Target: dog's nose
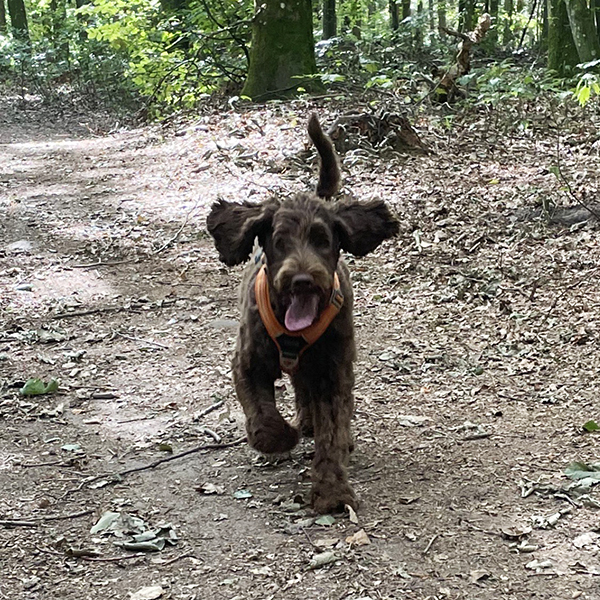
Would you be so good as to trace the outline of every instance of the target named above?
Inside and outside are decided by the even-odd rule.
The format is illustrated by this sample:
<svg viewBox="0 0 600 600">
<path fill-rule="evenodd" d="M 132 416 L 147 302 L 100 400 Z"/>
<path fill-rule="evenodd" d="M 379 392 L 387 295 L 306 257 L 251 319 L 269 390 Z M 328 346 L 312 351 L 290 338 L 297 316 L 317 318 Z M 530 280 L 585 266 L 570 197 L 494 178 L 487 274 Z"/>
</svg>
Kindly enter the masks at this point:
<svg viewBox="0 0 600 600">
<path fill-rule="evenodd" d="M 296 275 L 292 278 L 291 285 L 291 289 L 293 293 L 301 293 L 310 290 L 314 285 L 314 278 L 310 275 L 305 273 L 301 273 Z"/>
</svg>

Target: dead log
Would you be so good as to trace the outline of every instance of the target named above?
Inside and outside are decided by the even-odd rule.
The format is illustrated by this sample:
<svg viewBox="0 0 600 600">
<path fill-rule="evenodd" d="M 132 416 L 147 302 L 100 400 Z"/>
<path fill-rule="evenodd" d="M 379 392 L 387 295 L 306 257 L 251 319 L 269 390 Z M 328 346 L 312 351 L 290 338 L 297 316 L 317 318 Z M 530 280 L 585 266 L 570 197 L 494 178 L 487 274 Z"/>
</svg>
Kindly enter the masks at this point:
<svg viewBox="0 0 600 600">
<path fill-rule="evenodd" d="M 480 43 L 484 38 L 491 26 L 491 18 L 489 14 L 485 13 L 480 16 L 476 27 L 473 31 L 465 33 L 456 31 L 445 27 L 440 27 L 440 30 L 449 35 L 460 39 L 456 61 L 452 67 L 443 73 L 435 89 L 437 99 L 441 102 L 452 102 L 455 98 L 464 96 L 458 87 L 456 81 L 461 77 L 469 73 L 471 65 L 471 51 L 473 46 Z"/>
<path fill-rule="evenodd" d="M 332 140 L 339 154 L 343 154 L 349 150 L 363 147 L 369 147 L 375 150 L 391 149 L 398 152 L 414 152 L 425 154 L 430 152 L 410 123 L 407 117 L 394 113 L 381 111 L 376 114 L 362 113 L 352 113 L 340 116 L 330 128 L 327 133 Z"/>
</svg>

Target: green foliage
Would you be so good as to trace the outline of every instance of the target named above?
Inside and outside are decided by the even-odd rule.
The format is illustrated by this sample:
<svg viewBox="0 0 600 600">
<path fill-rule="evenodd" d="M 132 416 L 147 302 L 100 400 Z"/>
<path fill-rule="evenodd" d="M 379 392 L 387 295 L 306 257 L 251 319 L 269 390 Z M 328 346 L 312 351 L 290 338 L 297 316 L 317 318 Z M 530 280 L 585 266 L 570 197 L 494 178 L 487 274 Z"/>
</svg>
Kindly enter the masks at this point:
<svg viewBox="0 0 600 600">
<path fill-rule="evenodd" d="M 459 79 L 458 83 L 473 92 L 470 96 L 470 101 L 477 105 L 496 106 L 519 102 L 535 102 L 540 95 L 547 92 L 559 94 L 563 87 L 563 82 L 552 73 L 540 68 L 525 67 L 517 65 L 512 60 L 508 59 L 499 63 L 492 63 L 475 68 L 468 74 Z"/>
<path fill-rule="evenodd" d="M 33 0 L 29 8 L 31 28 L 31 46 L 9 37 L 0 35 L 0 80 L 40 94 L 47 100 L 53 99 L 68 87 L 81 95 L 132 107 L 146 106 L 151 116 L 160 116 L 172 111 L 192 107 L 207 94 L 220 90 L 229 82 L 239 85 L 243 80 L 246 68 L 246 44 L 249 39 L 249 19 L 253 9 L 250 0 L 189 0 L 178 4 L 177 10 L 158 0 L 99 0 L 76 7 L 52 9 L 49 0 Z"/>
<path fill-rule="evenodd" d="M 573 91 L 573 96 L 582 107 L 587 104 L 591 97 L 600 95 L 600 77 L 597 72 L 600 64 L 600 60 L 595 60 L 590 62 L 577 65 L 577 68 L 584 72 L 579 77 L 576 87 Z"/>
</svg>

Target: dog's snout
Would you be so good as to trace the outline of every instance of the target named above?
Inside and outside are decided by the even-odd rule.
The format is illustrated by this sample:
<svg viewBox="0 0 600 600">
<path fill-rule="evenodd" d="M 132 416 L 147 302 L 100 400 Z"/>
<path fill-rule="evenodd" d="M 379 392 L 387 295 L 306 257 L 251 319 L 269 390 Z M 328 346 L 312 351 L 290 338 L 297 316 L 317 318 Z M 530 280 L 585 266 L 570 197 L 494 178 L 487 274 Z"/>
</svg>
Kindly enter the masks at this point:
<svg viewBox="0 0 600 600">
<path fill-rule="evenodd" d="M 291 289 L 293 293 L 301 293 L 310 290 L 315 284 L 314 278 L 309 274 L 304 273 L 300 273 L 293 276 L 291 283 Z"/>
</svg>

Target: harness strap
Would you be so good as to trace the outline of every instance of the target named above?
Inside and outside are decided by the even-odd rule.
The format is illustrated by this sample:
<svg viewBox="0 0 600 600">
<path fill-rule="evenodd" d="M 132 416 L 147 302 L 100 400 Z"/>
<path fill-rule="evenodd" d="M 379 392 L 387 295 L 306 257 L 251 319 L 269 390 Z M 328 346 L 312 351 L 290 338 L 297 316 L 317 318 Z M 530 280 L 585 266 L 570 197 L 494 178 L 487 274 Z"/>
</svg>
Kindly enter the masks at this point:
<svg viewBox="0 0 600 600">
<path fill-rule="evenodd" d="M 280 356 L 280 365 L 283 372 L 292 373 L 297 370 L 300 357 L 305 350 L 317 341 L 321 337 L 343 306 L 344 297 L 341 291 L 338 275 L 334 273 L 332 294 L 328 305 L 320 315 L 318 320 L 309 326 L 299 331 L 291 331 L 285 328 L 276 318 L 270 301 L 266 264 L 262 264 L 255 281 L 255 293 L 257 305 L 262 321 L 269 335 L 277 346 Z"/>
</svg>

